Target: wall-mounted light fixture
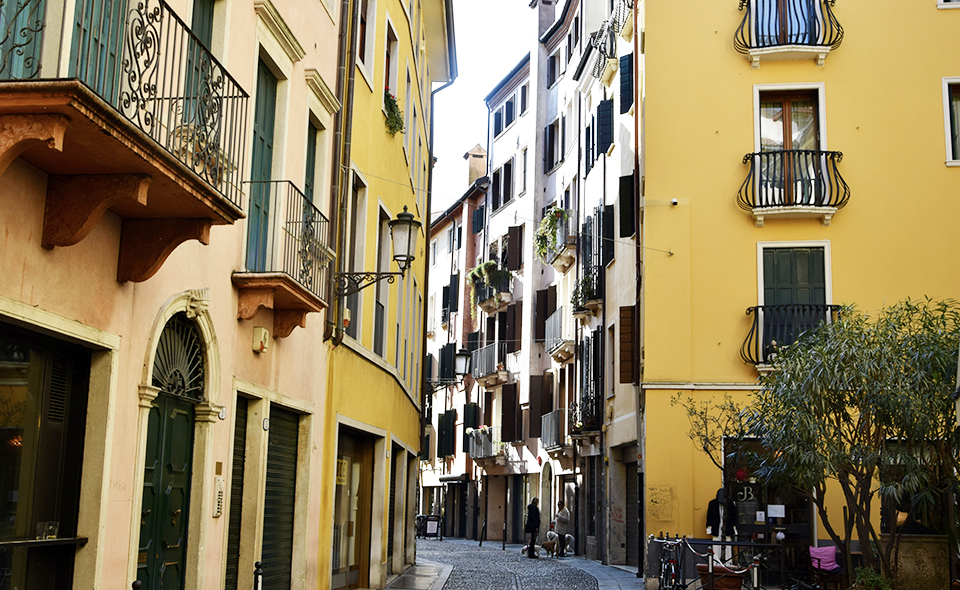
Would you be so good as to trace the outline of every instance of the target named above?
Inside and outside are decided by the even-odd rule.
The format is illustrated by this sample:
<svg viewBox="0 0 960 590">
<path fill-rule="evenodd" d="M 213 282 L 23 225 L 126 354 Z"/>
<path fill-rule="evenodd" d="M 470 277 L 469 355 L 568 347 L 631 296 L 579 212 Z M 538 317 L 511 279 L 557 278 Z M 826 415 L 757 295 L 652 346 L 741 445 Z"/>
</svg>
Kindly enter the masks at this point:
<svg viewBox="0 0 960 590">
<path fill-rule="evenodd" d="M 400 268 L 400 272 L 342 272 L 335 275 L 336 284 L 335 293 L 338 297 L 344 297 L 354 294 L 367 287 L 385 279 L 390 283 L 395 282 L 396 278 L 404 275 L 406 270 L 410 267 L 415 258 L 417 239 L 421 225 L 420 221 L 415 220 L 413 214 L 407 212 L 407 206 L 404 206 L 404 211 L 397 214 L 397 218 L 389 222 L 394 259 Z"/>
</svg>

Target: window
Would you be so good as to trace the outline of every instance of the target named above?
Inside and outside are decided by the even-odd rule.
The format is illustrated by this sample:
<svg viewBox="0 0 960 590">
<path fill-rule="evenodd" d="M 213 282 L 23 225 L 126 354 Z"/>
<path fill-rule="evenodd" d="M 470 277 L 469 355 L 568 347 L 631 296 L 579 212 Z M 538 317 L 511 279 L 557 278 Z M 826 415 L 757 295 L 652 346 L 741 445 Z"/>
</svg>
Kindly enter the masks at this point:
<svg viewBox="0 0 960 590">
<path fill-rule="evenodd" d="M 817 95 L 815 91 L 760 92 L 760 151 L 791 150 L 819 150 L 819 132 Z"/>
<path fill-rule="evenodd" d="M 960 8 L 960 0 L 939 0 L 938 5 L 937 5 L 939 9 Z"/>
<path fill-rule="evenodd" d="M 944 100 L 944 115 L 946 146 L 946 154 L 947 164 L 951 166 L 960 166 L 960 77 L 956 78 L 943 78 Z"/>
<path fill-rule="evenodd" d="M 398 95 L 398 69 L 397 65 L 398 57 L 398 41 L 397 36 L 392 26 L 388 22 L 385 42 L 384 65 L 384 86 L 385 92 L 389 92 L 394 95 Z M 408 108 L 408 105 L 402 105 Z"/>
<path fill-rule="evenodd" d="M 390 288 L 379 281 L 376 285 L 373 352 L 383 357 L 385 353 L 384 347 L 386 332 L 386 311 L 388 307 Z M 389 272 L 390 256 L 390 243 L 389 224 L 390 218 L 385 210 L 380 209 L 379 216 L 377 254 L 377 272 Z"/>
<path fill-rule="evenodd" d="M 358 60 L 365 65 L 373 41 L 372 37 L 368 35 L 368 25 L 375 22 L 375 6 L 376 0 L 361 0 L 361 5 L 359 15 L 359 26 L 357 38 L 358 40 Z"/>
<path fill-rule="evenodd" d="M 548 172 L 557 166 L 562 160 L 563 155 L 562 148 L 561 120 L 557 119 L 551 124 L 546 127 L 544 133 L 544 170 Z"/>
<path fill-rule="evenodd" d="M 813 0 L 794 0 L 786 3 L 779 0 L 753 0 L 756 16 L 755 21 L 756 33 L 760 47 L 770 47 L 786 45 L 814 45 L 820 43 L 819 35 L 820 21 L 818 3 Z"/>
<path fill-rule="evenodd" d="M 438 254 L 437 246 L 437 242 L 435 239 L 431 241 L 430 248 L 431 266 L 436 266 L 437 252 Z"/>
<path fill-rule="evenodd" d="M 556 83 L 560 76 L 561 72 L 561 54 L 559 50 L 548 58 L 547 65 L 547 86 L 549 87 Z"/>
<path fill-rule="evenodd" d="M 516 105 L 516 95 L 512 95 L 494 112 L 494 137 L 498 136 L 510 126 L 514 121 L 516 117 L 515 107 Z"/>
<path fill-rule="evenodd" d="M 525 193 L 527 186 L 527 163 L 528 149 L 524 148 L 522 151 L 521 160 L 521 187 L 520 194 Z"/>
<path fill-rule="evenodd" d="M 412 86 L 409 66 L 406 71 L 406 79 L 404 109 L 404 125 L 406 130 L 403 147 L 407 153 L 408 161 L 410 157 L 409 153 L 412 149 L 414 145 L 414 134 L 409 132 L 411 123 L 410 119 L 415 110 L 411 106 L 411 94 Z M 411 176 L 413 175 L 414 166 L 410 166 Z"/>
<path fill-rule="evenodd" d="M 513 196 L 513 175 L 514 159 L 512 158 L 504 163 L 502 167 L 494 171 L 492 179 L 492 207 L 494 211 L 512 200 Z"/>
<path fill-rule="evenodd" d="M 527 111 L 528 89 L 528 84 L 524 84 L 520 89 L 520 115 L 523 115 Z"/>
</svg>

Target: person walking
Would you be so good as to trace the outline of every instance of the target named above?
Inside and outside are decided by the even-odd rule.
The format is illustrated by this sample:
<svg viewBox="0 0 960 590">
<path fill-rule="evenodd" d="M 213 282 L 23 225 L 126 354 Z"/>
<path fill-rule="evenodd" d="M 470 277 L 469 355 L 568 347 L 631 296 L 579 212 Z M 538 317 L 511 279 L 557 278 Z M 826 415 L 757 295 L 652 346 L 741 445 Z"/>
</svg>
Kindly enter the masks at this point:
<svg viewBox="0 0 960 590">
<path fill-rule="evenodd" d="M 539 501 L 537 497 L 533 497 L 528 507 L 527 520 L 525 527 L 525 532 L 530 534 L 530 540 L 528 546 L 528 557 L 533 558 L 538 557 L 536 550 L 536 543 L 539 531 L 540 523 L 540 512 L 538 506 Z"/>
<path fill-rule="evenodd" d="M 566 545 L 566 536 L 569 532 L 569 525 L 570 515 L 569 511 L 565 506 L 563 500 L 559 500 L 557 508 L 557 512 L 554 519 L 556 523 L 556 533 L 558 536 L 558 554 L 561 558 L 565 555 Z"/>
</svg>

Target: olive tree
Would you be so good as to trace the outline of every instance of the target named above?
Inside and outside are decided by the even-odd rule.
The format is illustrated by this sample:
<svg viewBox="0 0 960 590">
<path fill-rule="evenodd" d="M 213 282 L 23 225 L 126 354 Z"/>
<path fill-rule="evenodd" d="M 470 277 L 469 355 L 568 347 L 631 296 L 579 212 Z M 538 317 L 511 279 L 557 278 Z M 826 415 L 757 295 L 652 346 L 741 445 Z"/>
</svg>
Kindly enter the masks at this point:
<svg viewBox="0 0 960 590">
<path fill-rule="evenodd" d="M 869 316 L 851 307 L 843 307 L 836 320 L 801 335 L 794 343 L 776 350 L 772 371 L 760 379 L 760 388 L 742 414 L 747 435 L 756 438 L 762 450 L 756 455 L 756 476 L 768 483 L 789 485 L 812 501 L 827 532 L 850 564 L 850 540 L 857 536 L 866 566 L 881 568 L 896 578 L 895 542 L 883 544 L 873 520 L 878 498 L 913 517 L 949 495 L 956 483 L 958 438 L 953 396 L 956 385 L 958 341 L 960 334 L 960 308 L 954 301 L 906 300 Z M 847 509 L 839 515 L 828 511 L 826 501 L 830 490 L 839 489 Z"/>
</svg>

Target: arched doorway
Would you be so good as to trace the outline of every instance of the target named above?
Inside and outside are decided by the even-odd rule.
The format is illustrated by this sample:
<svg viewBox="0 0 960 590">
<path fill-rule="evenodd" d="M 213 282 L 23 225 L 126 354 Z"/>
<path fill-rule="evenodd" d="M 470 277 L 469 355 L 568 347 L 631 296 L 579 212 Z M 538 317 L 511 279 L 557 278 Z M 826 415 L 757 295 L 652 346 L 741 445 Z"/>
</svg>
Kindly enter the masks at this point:
<svg viewBox="0 0 960 590">
<path fill-rule="evenodd" d="M 148 411 L 137 576 L 144 590 L 184 587 L 187 552 L 190 490 L 193 458 L 195 411 L 197 405 L 204 400 L 206 377 L 205 348 L 197 324 L 181 311 L 170 318 L 160 335 L 152 367 L 151 385 L 159 390 Z"/>
</svg>

